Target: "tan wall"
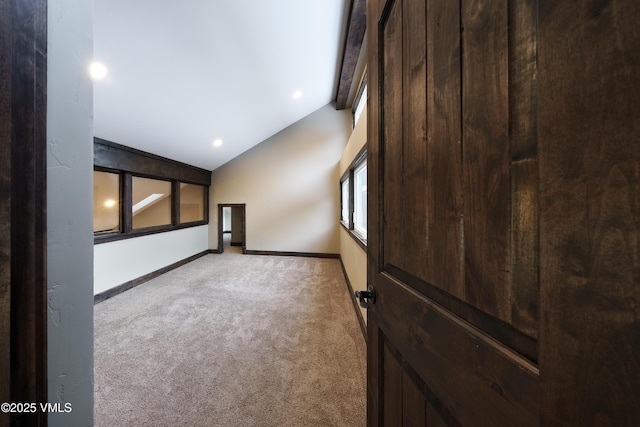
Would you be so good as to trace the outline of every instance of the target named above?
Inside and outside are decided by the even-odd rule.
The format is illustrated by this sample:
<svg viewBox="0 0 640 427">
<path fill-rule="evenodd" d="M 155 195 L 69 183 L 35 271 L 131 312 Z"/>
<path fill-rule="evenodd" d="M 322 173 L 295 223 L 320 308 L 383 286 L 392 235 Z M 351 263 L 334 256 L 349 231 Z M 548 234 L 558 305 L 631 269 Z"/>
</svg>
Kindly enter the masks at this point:
<svg viewBox="0 0 640 427">
<path fill-rule="evenodd" d="M 160 194 L 163 196 L 158 199 L 145 206 L 133 214 L 132 225 L 134 229 L 147 227 L 157 225 L 164 225 L 171 224 L 171 183 L 167 181 L 137 177 L 133 177 L 132 188 L 132 205 L 136 205 L 144 199 L 152 194 Z"/>
<path fill-rule="evenodd" d="M 171 224 L 171 196 L 165 196 L 133 215 L 133 227 L 134 229 L 160 225 Z"/>
<path fill-rule="evenodd" d="M 340 226 L 340 252 L 345 269 L 350 282 L 354 290 L 366 290 L 367 286 L 367 256 L 366 251 L 362 249 L 344 228 Z M 340 160 L 340 172 L 339 177 L 343 175 L 366 143 L 367 114 L 366 109 L 362 114 L 351 136 Z M 367 318 L 365 309 L 360 308 L 365 322 Z M 338 181 L 336 181 L 336 187 L 338 187 Z M 339 219 L 335 220 L 339 223 Z"/>
<path fill-rule="evenodd" d="M 181 223 L 197 221 L 201 221 L 204 219 L 203 210 L 204 196 L 203 192 L 205 187 L 199 185 L 180 183 L 180 219 Z"/>
<path fill-rule="evenodd" d="M 340 175 L 341 177 L 355 159 L 358 154 L 367 141 L 367 112 L 366 108 L 362 113 L 360 118 L 354 129 L 342 154 L 340 161 Z"/>
<path fill-rule="evenodd" d="M 351 111 L 336 111 L 334 105 L 328 105 L 318 110 L 212 172 L 209 244 L 211 249 L 217 249 L 218 217 L 218 204 L 246 203 L 246 242 L 248 250 L 287 251 L 295 252 L 338 253 L 340 249 L 339 227 L 336 220 L 339 216 L 339 161 L 350 132 Z"/>
</svg>

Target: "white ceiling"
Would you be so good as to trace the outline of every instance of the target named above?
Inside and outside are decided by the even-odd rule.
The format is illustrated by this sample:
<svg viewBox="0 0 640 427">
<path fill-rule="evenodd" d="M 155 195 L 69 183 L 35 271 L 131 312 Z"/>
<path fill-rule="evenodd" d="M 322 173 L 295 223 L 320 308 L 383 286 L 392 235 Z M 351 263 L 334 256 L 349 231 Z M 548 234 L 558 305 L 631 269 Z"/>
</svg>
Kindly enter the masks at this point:
<svg viewBox="0 0 640 427">
<path fill-rule="evenodd" d="M 107 77 L 94 83 L 94 136 L 210 170 L 214 169 L 316 110 L 334 100 L 339 74 L 350 0 L 94 0 L 94 59 L 108 67 Z M 214 148 L 211 143 L 218 138 L 223 140 L 222 148 Z M 302 96 L 294 101 L 292 94 L 302 90 Z"/>
</svg>

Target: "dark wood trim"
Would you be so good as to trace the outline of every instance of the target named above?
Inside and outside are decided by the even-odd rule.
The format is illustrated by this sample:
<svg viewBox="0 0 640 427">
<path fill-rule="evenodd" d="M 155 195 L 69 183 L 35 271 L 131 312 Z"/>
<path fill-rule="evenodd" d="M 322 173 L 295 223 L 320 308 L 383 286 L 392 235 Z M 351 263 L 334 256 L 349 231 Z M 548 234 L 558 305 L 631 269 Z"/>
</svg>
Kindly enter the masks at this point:
<svg viewBox="0 0 640 427">
<path fill-rule="evenodd" d="M 133 288 L 162 275 L 168 272 L 208 254 L 212 253 L 211 250 L 206 250 L 162 268 L 117 286 L 101 293 L 94 295 L 94 304 L 96 304 L 111 298 Z"/>
<path fill-rule="evenodd" d="M 203 169 L 198 168 L 138 150 L 98 138 L 94 138 L 94 170 L 120 174 L 121 188 L 120 200 L 121 228 L 119 232 L 94 233 L 94 244 L 98 244 L 128 239 L 204 225 L 209 223 L 209 195 L 211 172 Z M 133 229 L 131 208 L 132 204 L 132 176 L 154 179 L 171 182 L 172 193 L 171 208 L 172 223 L 170 224 L 140 229 Z M 204 186 L 203 199 L 204 220 L 180 224 L 180 182 Z"/>
<path fill-rule="evenodd" d="M 224 253 L 224 247 L 223 234 L 228 232 L 223 231 L 223 208 L 226 207 L 234 208 L 234 207 L 242 209 L 242 242 L 231 242 L 231 246 L 241 246 L 243 250 L 243 254 L 247 253 L 246 248 L 246 204 L 218 204 L 218 253 Z M 228 233 L 232 233 L 229 230 Z"/>
<path fill-rule="evenodd" d="M 217 253 L 222 254 L 224 251 L 224 244 L 223 227 L 224 221 L 223 214 L 224 216 L 223 210 L 223 206 L 219 204 L 218 205 L 218 213 L 217 217 L 218 221 L 218 226 Z"/>
<path fill-rule="evenodd" d="M 133 229 L 133 220 L 131 207 L 133 203 L 132 198 L 132 174 L 127 172 L 121 173 L 122 181 L 122 192 L 120 196 L 121 200 L 121 207 L 120 205 L 122 222 L 121 235 L 130 235 Z M 94 237 L 94 244 L 103 242 L 104 241 L 99 235 Z M 96 238 L 100 237 L 100 239 Z"/>
<path fill-rule="evenodd" d="M 188 228 L 203 226 L 209 223 L 205 221 L 200 221 L 196 222 L 192 222 L 178 225 L 178 226 L 169 225 L 150 227 L 129 232 L 130 233 L 108 233 L 96 235 L 94 237 L 94 245 L 116 241 L 146 236 L 156 234 L 180 230 Z"/>
<path fill-rule="evenodd" d="M 218 203 L 218 213 L 217 217 L 218 223 L 217 230 L 218 228 L 217 251 L 220 254 L 224 252 L 224 238 L 223 227 L 224 221 L 223 214 L 223 206 Z"/>
<path fill-rule="evenodd" d="M 342 221 L 340 221 L 340 225 L 357 244 L 366 252 L 367 250 L 367 241 L 361 237 L 358 233 L 353 230 L 348 228 L 346 224 Z"/>
<path fill-rule="evenodd" d="M 129 147 L 99 138 L 94 138 L 94 166 L 129 172 L 142 176 L 161 179 L 167 179 L 208 186 L 211 184 L 211 171 L 200 168 Z"/>
<path fill-rule="evenodd" d="M 210 186 L 206 186 L 204 187 L 203 196 L 204 220 L 205 223 L 208 224 L 210 220 L 210 212 L 209 214 L 210 206 L 210 200 L 209 202 L 210 194 Z"/>
<path fill-rule="evenodd" d="M 47 1 L 37 0 L 29 2 L 0 1 L 0 118 L 0 402 L 47 402 L 47 349 L 46 206 L 46 145 Z M 47 421 L 46 413 L 34 413 L 10 414 L 0 413 L 0 425 L 45 426 Z"/>
<path fill-rule="evenodd" d="M 381 274 L 390 280 L 399 280 L 470 324 L 509 347 L 533 363 L 537 363 L 538 355 L 537 340 L 528 336 L 507 323 L 500 320 L 465 302 L 426 282 L 410 274 L 391 264 L 386 264 Z"/>
<path fill-rule="evenodd" d="M 219 251 L 216 249 L 209 249 L 208 252 L 210 254 L 219 254 Z"/>
<path fill-rule="evenodd" d="M 353 81 L 355 71 L 362 46 L 366 27 L 366 0 L 353 0 L 349 19 L 349 23 L 343 56 L 339 82 L 336 97 L 336 109 L 341 110 L 345 108 L 349 94 Z"/>
<path fill-rule="evenodd" d="M 180 217 L 180 181 L 175 180 L 171 182 L 171 213 L 172 227 L 177 227 L 181 224 Z"/>
<path fill-rule="evenodd" d="M 11 113 L 12 101 L 9 96 L 1 96 L 0 101 L 0 402 L 11 402 L 10 386 L 11 382 L 11 318 L 11 267 L 12 261 L 11 240 L 12 226 L 11 209 L 12 205 L 11 194 L 12 175 L 16 172 L 12 169 L 11 156 L 12 146 L 11 142 L 12 124 L 12 117 Z M 9 2 L 3 0 L 0 4 L 0 94 L 11 94 L 11 88 L 12 23 L 12 19 Z M 9 426 L 9 414 L 0 413 L 0 426 Z"/>
<path fill-rule="evenodd" d="M 278 256 L 288 256 L 301 257 L 318 258 L 339 259 L 341 254 L 323 253 L 299 252 L 279 251 L 253 250 L 248 250 L 248 249 L 244 252 L 249 255 L 255 255 Z"/>
<path fill-rule="evenodd" d="M 340 263 L 341 267 L 348 289 L 350 299 L 353 305 L 360 327 L 362 334 L 366 343 L 368 341 L 366 324 L 359 306 L 359 304 L 355 297 L 355 293 L 342 259 L 340 256 Z"/>
</svg>

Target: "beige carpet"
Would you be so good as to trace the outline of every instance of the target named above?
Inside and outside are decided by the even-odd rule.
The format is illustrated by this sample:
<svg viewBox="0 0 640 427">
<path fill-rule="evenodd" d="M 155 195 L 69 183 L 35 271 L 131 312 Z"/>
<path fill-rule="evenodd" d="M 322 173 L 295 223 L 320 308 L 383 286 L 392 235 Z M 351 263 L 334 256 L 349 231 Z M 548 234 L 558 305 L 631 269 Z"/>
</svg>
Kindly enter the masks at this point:
<svg viewBox="0 0 640 427">
<path fill-rule="evenodd" d="M 226 254 L 208 255 L 95 306 L 95 425 L 99 427 L 134 426 L 364 426 L 366 422 L 366 349 L 338 260 L 326 259 Z"/>
</svg>

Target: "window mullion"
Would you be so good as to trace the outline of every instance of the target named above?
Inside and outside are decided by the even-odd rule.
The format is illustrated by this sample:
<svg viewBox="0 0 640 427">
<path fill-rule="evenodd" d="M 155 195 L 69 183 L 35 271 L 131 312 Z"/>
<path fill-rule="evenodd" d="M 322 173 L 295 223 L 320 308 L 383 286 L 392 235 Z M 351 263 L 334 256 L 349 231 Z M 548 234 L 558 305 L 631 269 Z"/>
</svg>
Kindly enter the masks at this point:
<svg viewBox="0 0 640 427">
<path fill-rule="evenodd" d="M 132 232 L 132 174 L 127 172 L 122 174 L 121 208 L 122 210 L 122 223 L 123 225 L 122 232 L 126 234 Z"/>
<path fill-rule="evenodd" d="M 209 188 L 208 186 L 204 186 L 203 195 L 203 207 L 204 211 L 203 214 L 203 220 L 207 222 L 209 222 Z"/>
<path fill-rule="evenodd" d="M 180 225 L 180 182 L 173 179 L 172 184 L 171 194 L 172 208 L 172 226 L 176 226 Z"/>
<path fill-rule="evenodd" d="M 354 188 L 355 190 L 354 181 L 354 170 L 350 168 L 349 175 L 349 218 L 348 229 L 353 231 L 354 227 L 354 219 L 355 221 L 354 214 L 355 204 L 354 197 L 355 193 Z"/>
</svg>

